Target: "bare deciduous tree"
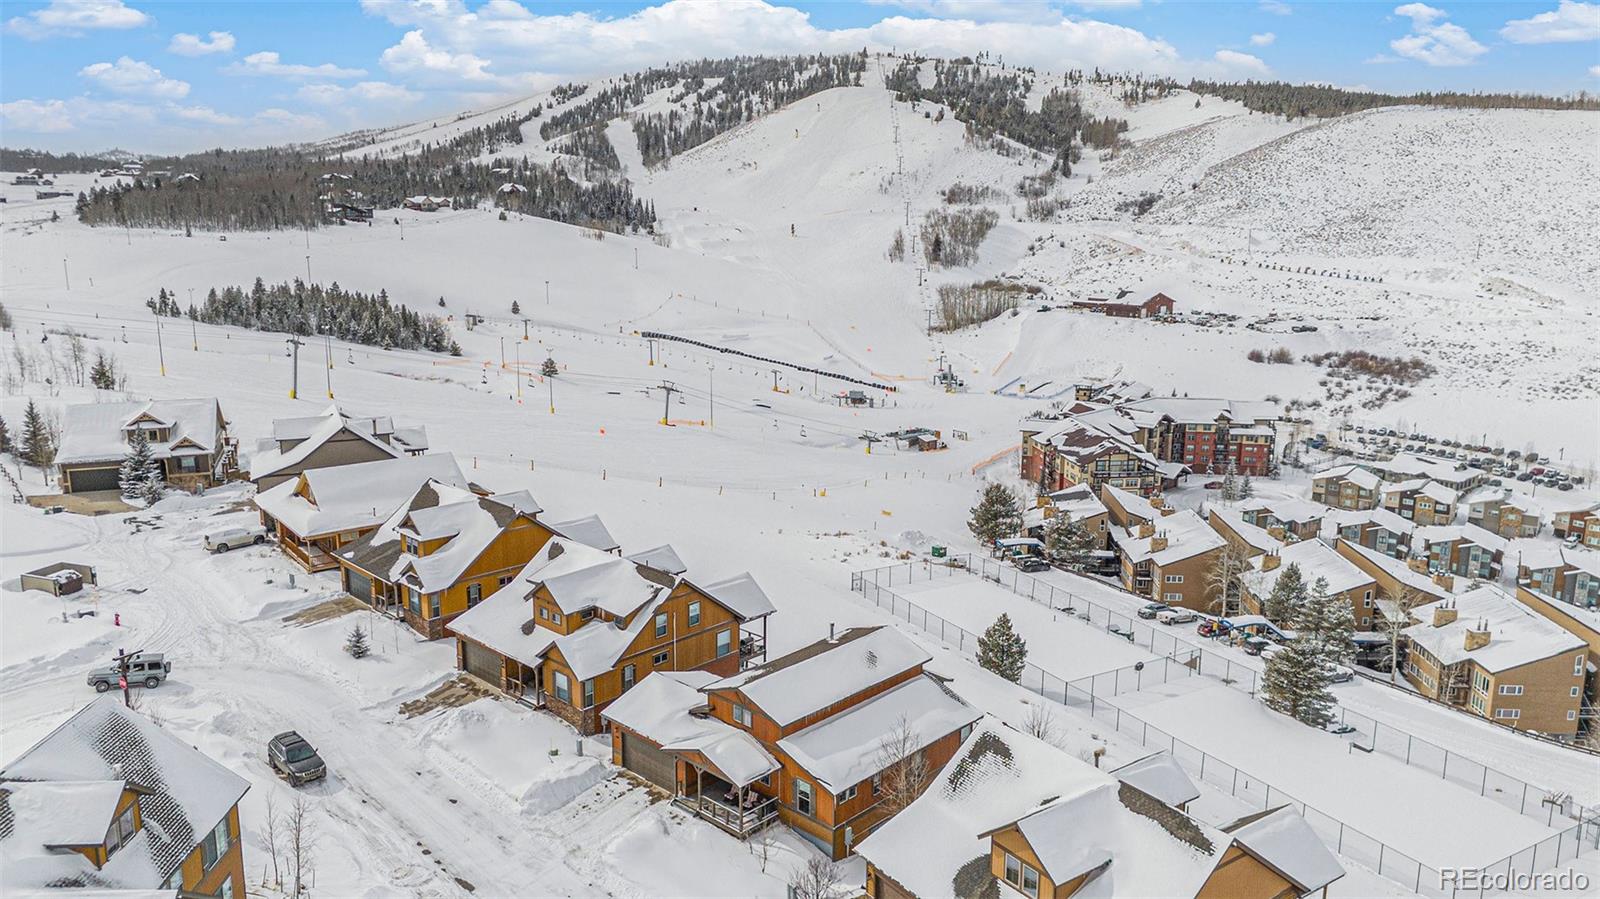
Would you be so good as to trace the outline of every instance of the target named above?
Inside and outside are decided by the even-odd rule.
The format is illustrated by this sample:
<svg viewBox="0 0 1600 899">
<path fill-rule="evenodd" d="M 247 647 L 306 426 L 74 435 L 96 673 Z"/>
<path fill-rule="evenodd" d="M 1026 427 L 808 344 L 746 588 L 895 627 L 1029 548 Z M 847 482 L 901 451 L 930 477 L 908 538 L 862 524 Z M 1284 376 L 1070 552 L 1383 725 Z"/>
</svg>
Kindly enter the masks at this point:
<svg viewBox="0 0 1600 899">
<path fill-rule="evenodd" d="M 1412 623 L 1411 610 L 1425 603 L 1426 595 L 1412 587 L 1400 586 L 1394 589 L 1385 588 L 1382 593 L 1388 607 L 1380 607 L 1382 631 L 1389 649 L 1389 678 L 1391 683 L 1395 683 L 1398 667 L 1398 656 L 1404 630 Z"/>
<path fill-rule="evenodd" d="M 792 873 L 789 883 L 791 894 L 796 899 L 835 899 L 840 892 L 842 876 L 837 865 L 829 859 L 814 855 L 807 859 L 806 863 Z"/>
<path fill-rule="evenodd" d="M 1239 582 L 1242 575 L 1252 569 L 1246 556 L 1234 543 L 1228 541 L 1219 550 L 1216 557 L 1206 571 L 1204 586 L 1211 610 L 1224 616 L 1235 613 L 1239 595 Z"/>
<path fill-rule="evenodd" d="M 877 777 L 880 802 L 891 815 L 907 807 L 920 795 L 930 774 L 928 762 L 917 735 L 910 725 L 906 716 L 902 715 L 894 728 L 881 740 L 874 758 L 874 766 L 879 772 Z"/>
<path fill-rule="evenodd" d="M 1054 745 L 1058 745 L 1058 727 L 1054 714 L 1049 707 L 1041 703 L 1032 703 L 1023 724 L 1024 731 L 1034 737 L 1044 742 Z"/>
<path fill-rule="evenodd" d="M 271 865 L 272 875 L 271 887 L 276 890 L 282 887 L 280 857 L 282 838 L 279 815 L 276 809 L 275 794 L 270 790 L 266 796 L 265 812 L 266 810 L 264 836 Z"/>
<path fill-rule="evenodd" d="M 310 816 L 310 808 L 304 796 L 296 796 L 292 805 L 284 812 L 282 824 L 286 842 L 286 865 L 291 881 L 284 893 L 292 899 L 299 899 L 309 894 L 307 882 L 314 869 L 315 828 Z"/>
</svg>

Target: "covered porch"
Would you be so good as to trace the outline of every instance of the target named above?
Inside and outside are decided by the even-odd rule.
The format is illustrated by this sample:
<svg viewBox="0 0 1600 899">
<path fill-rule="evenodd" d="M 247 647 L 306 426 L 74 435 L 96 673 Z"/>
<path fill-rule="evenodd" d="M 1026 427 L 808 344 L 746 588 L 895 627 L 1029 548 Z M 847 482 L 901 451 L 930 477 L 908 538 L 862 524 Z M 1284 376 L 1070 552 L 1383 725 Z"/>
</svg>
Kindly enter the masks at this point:
<svg viewBox="0 0 1600 899">
<path fill-rule="evenodd" d="M 727 779 L 691 763 L 686 765 L 688 778 L 679 785 L 680 793 L 674 800 L 675 804 L 708 821 L 732 835 L 744 839 L 777 820 L 779 800 L 776 796 L 768 796 L 759 792 L 750 785 L 735 786 Z"/>
</svg>

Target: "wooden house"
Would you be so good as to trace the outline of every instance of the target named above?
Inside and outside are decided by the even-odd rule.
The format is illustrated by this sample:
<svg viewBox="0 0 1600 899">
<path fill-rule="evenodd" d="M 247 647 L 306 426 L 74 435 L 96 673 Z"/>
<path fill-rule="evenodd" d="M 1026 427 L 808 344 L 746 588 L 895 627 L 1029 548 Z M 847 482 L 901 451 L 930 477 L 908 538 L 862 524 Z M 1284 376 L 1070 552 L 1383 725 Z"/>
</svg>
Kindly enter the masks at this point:
<svg viewBox="0 0 1600 899">
<path fill-rule="evenodd" d="M 1270 809 L 1218 828 L 1190 816 L 1171 800 L 1199 795 L 1183 769 L 1165 752 L 1107 773 L 992 718 L 984 718 L 954 758 L 936 774 L 924 795 L 862 842 L 857 850 L 867 863 L 864 894 L 871 899 L 935 899 L 1007 896 L 1059 899 L 1074 896 L 1158 896 L 1167 899 L 1284 899 L 1318 892 L 1345 874 L 1337 859 L 1291 806 Z"/>
<path fill-rule="evenodd" d="M 19 896 L 74 887 L 101 895 L 199 895 L 244 898 L 246 889 L 239 804 L 250 783 L 107 694 L 94 700 L 0 771 L 0 877 L 7 891 Z"/>
<path fill-rule="evenodd" d="M 1242 520 L 1247 523 L 1264 529 L 1282 544 L 1317 538 L 1321 532 L 1323 519 L 1332 510 L 1318 503 L 1297 499 L 1255 497 L 1240 501 L 1236 507 Z"/>
<path fill-rule="evenodd" d="M 391 611 L 428 639 L 441 639 L 449 622 L 504 586 L 557 533 L 536 518 L 542 510 L 527 491 L 486 496 L 431 479 L 423 485 L 379 527 L 334 552 L 345 591 L 371 605 Z"/>
<path fill-rule="evenodd" d="M 1360 466 L 1347 464 L 1316 472 L 1311 477 L 1311 501 L 1342 510 L 1365 510 L 1377 507 L 1380 503 L 1380 491 L 1383 481 L 1378 475 Z"/>
<path fill-rule="evenodd" d="M 1377 622 L 1378 588 L 1376 578 L 1319 540 L 1309 540 L 1278 548 L 1251 560 L 1251 568 L 1240 577 L 1241 600 L 1246 612 L 1264 615 L 1263 608 L 1278 580 L 1289 566 L 1296 566 L 1308 591 L 1320 580 L 1324 581 L 1328 595 L 1344 599 L 1350 607 L 1357 630 L 1371 630 Z M 1295 625 L 1290 621 L 1274 622 L 1282 627 L 1291 628 Z"/>
<path fill-rule="evenodd" d="M 1542 505 L 1531 497 L 1505 487 L 1485 486 L 1468 495 L 1462 502 L 1467 508 L 1467 522 L 1478 526 L 1507 539 L 1534 537 L 1540 533 L 1548 517 Z"/>
<path fill-rule="evenodd" d="M 1184 510 L 1139 525 L 1136 529 L 1112 529 L 1112 541 L 1121 561 L 1122 588 L 1158 602 L 1199 611 L 1217 611 L 1218 591 L 1208 584 L 1210 571 L 1226 543 L 1225 539 L 1192 511 Z"/>
<path fill-rule="evenodd" d="M 142 434 L 148 441 L 153 459 L 162 467 L 167 484 L 192 491 L 224 483 L 237 472 L 237 442 L 228 435 L 228 425 L 215 398 L 120 403 L 87 403 L 67 406 L 63 417 L 61 442 L 55 460 L 63 493 L 120 490 L 119 472 L 137 434 Z"/>
<path fill-rule="evenodd" d="M 677 804 L 742 838 L 779 821 L 838 860 L 925 786 L 910 770 L 934 770 L 950 760 L 981 715 L 922 667 L 930 658 L 922 648 L 890 627 L 850 629 L 738 674 L 707 681 L 659 674 L 648 687 L 619 700 L 605 714 L 612 723 L 614 761 L 672 793 Z"/>
<path fill-rule="evenodd" d="M 705 670 L 717 675 L 732 675 L 765 647 L 741 632 L 763 621 L 775 610 L 753 579 L 743 575 L 703 587 L 672 573 L 613 555 L 564 536 L 549 540 L 520 571 L 494 593 L 449 622 L 446 629 L 457 638 L 459 669 L 513 696 L 562 716 L 584 735 L 603 730 L 602 712 L 653 672 Z"/>
<path fill-rule="evenodd" d="M 428 448 L 426 432 L 423 427 L 397 427 L 388 416 L 368 417 L 355 416 L 334 405 L 321 415 L 274 420 L 272 438 L 265 442 L 250 459 L 249 476 L 260 492 L 295 478 L 305 471 L 424 454 Z"/>
<path fill-rule="evenodd" d="M 1421 526 L 1452 524 L 1456 514 L 1458 494 L 1451 488 L 1427 478 L 1416 478 L 1384 484 L 1380 490 L 1381 504 L 1384 508 Z"/>
<path fill-rule="evenodd" d="M 297 477 L 256 495 L 254 501 L 260 512 L 263 525 L 276 533 L 279 548 L 311 572 L 337 568 L 336 552 L 381 525 L 424 484 L 431 481 L 462 489 L 471 487 L 451 454 L 436 454 L 382 460 L 303 471 Z"/>
</svg>

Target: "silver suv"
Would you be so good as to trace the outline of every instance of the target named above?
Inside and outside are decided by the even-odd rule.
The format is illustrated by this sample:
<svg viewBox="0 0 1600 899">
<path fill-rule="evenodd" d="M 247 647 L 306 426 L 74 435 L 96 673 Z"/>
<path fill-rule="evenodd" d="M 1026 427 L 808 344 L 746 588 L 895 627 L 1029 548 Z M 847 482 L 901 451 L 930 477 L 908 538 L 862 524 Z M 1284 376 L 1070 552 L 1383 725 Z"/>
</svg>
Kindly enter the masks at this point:
<svg viewBox="0 0 1600 899">
<path fill-rule="evenodd" d="M 127 675 L 129 687 L 141 686 L 153 689 L 162 684 L 170 674 L 171 666 L 161 653 L 137 653 L 129 658 Z M 101 694 L 119 686 L 122 671 L 116 664 L 90 672 L 86 682 Z"/>
</svg>

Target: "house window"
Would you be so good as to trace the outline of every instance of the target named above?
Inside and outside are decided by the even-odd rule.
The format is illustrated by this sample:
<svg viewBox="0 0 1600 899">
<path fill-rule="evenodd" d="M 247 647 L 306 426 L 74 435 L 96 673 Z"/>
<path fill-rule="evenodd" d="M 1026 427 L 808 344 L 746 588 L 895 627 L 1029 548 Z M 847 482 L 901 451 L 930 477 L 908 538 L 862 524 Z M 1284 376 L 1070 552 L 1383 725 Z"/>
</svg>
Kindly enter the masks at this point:
<svg viewBox="0 0 1600 899">
<path fill-rule="evenodd" d="M 177 458 L 177 468 L 179 472 L 186 473 L 193 473 L 198 471 L 198 457 L 192 456 L 182 456 Z"/>
<path fill-rule="evenodd" d="M 421 601 L 421 594 L 416 590 L 406 586 L 406 591 L 409 609 L 414 615 L 421 616 L 422 612 Z"/>
<path fill-rule="evenodd" d="M 701 617 L 701 603 L 698 601 L 691 601 L 688 605 L 688 627 L 695 627 L 700 623 Z"/>
<path fill-rule="evenodd" d="M 796 811 L 809 816 L 814 813 L 814 798 L 812 785 L 804 780 L 796 779 L 794 783 L 794 803 Z"/>
<path fill-rule="evenodd" d="M 1164 582 L 1168 584 L 1180 584 L 1184 582 L 1184 575 L 1180 574 L 1175 575 L 1169 574 L 1164 576 Z"/>
<path fill-rule="evenodd" d="M 842 804 L 851 800 L 857 796 L 857 786 L 851 786 L 841 793 L 837 794 L 836 799 L 836 804 Z"/>
<path fill-rule="evenodd" d="M 570 681 L 568 677 L 565 673 L 558 671 L 554 671 L 552 679 L 553 683 L 555 696 L 559 699 L 565 702 L 570 702 L 571 697 L 570 690 Z"/>
<path fill-rule="evenodd" d="M 232 878 L 228 878 L 223 880 L 219 894 L 220 899 L 234 899 L 234 891 Z"/>
<path fill-rule="evenodd" d="M 586 708 L 593 707 L 595 700 L 595 686 L 593 678 L 582 681 L 582 707 Z"/>
<path fill-rule="evenodd" d="M 652 665 L 655 667 L 659 667 L 667 665 L 669 653 L 666 651 L 662 651 L 655 654 L 652 658 Z"/>
<path fill-rule="evenodd" d="M 1005 853 L 1004 867 L 1005 881 L 1026 895 L 1037 899 L 1039 892 L 1039 875 L 1037 871 L 1010 853 Z"/>
<path fill-rule="evenodd" d="M 731 652 L 731 629 L 729 629 L 718 632 L 716 639 L 716 655 L 719 659 Z"/>
<path fill-rule="evenodd" d="M 113 820 L 105 838 L 105 848 L 108 857 L 114 853 L 132 839 L 136 832 L 134 821 L 134 805 L 130 803 L 126 809 L 117 818 Z"/>
<path fill-rule="evenodd" d="M 882 787 L 881 774 L 874 774 L 871 780 L 871 794 L 875 796 L 879 795 Z"/>
<path fill-rule="evenodd" d="M 468 584 L 467 593 L 467 608 L 472 608 L 480 602 L 482 598 L 482 586 L 478 583 Z"/>
<path fill-rule="evenodd" d="M 974 727 L 974 723 L 969 723 L 961 728 L 958 735 L 958 742 L 964 742 L 973 731 Z"/>
<path fill-rule="evenodd" d="M 1576 686 L 1570 688 L 1570 696 L 1574 698 L 1579 697 L 1580 693 L 1580 688 Z"/>
<path fill-rule="evenodd" d="M 1363 626 L 1368 626 L 1371 624 L 1372 620 L 1370 616 L 1363 616 L 1361 620 Z"/>
<path fill-rule="evenodd" d="M 440 616 L 440 601 L 441 593 L 428 594 L 429 618 L 436 618 Z"/>
<path fill-rule="evenodd" d="M 1568 710 L 1566 714 L 1566 720 L 1571 721 L 1575 721 L 1577 717 L 1577 712 L 1574 710 Z"/>
<path fill-rule="evenodd" d="M 655 615 L 655 637 L 660 638 L 666 636 L 668 629 L 668 617 L 667 613 L 663 612 Z"/>
<path fill-rule="evenodd" d="M 743 726 L 748 728 L 753 726 L 753 716 L 749 709 L 741 705 L 735 704 L 732 709 L 732 716 L 735 722 Z"/>
<path fill-rule="evenodd" d="M 514 575 L 505 575 L 497 578 L 497 585 L 502 587 L 514 579 Z"/>
<path fill-rule="evenodd" d="M 221 857 L 229 848 L 229 838 L 226 815 L 202 841 L 202 848 L 203 866 L 205 870 L 210 871 Z"/>
<path fill-rule="evenodd" d="M 622 671 L 622 691 L 625 692 L 635 684 L 636 676 L 636 669 L 634 664 L 625 665 Z"/>
<path fill-rule="evenodd" d="M 1515 685 L 1505 684 L 1499 686 L 1498 691 L 1500 695 L 1507 696 L 1517 696 L 1523 694 L 1524 690 L 1523 685 Z"/>
<path fill-rule="evenodd" d="M 1584 655 L 1579 655 L 1575 657 L 1574 670 L 1573 672 L 1574 676 L 1583 676 L 1586 656 Z"/>
<path fill-rule="evenodd" d="M 1495 718 L 1500 719 L 1504 719 L 1515 720 L 1520 718 L 1520 709 L 1503 709 L 1495 709 Z"/>
<path fill-rule="evenodd" d="M 543 606 L 539 606 L 538 609 L 539 618 L 548 620 L 549 616 L 549 610 Z"/>
<path fill-rule="evenodd" d="M 550 619 L 553 624 L 560 625 L 563 623 L 563 617 L 562 613 L 556 610 L 552 609 L 550 613 Z"/>
<path fill-rule="evenodd" d="M 1183 593 L 1164 593 L 1164 601 L 1171 603 L 1181 603 L 1183 599 Z"/>
<path fill-rule="evenodd" d="M 596 615 L 596 610 L 593 608 L 585 608 L 580 613 L 581 620 L 586 621 L 594 619 Z"/>
</svg>

